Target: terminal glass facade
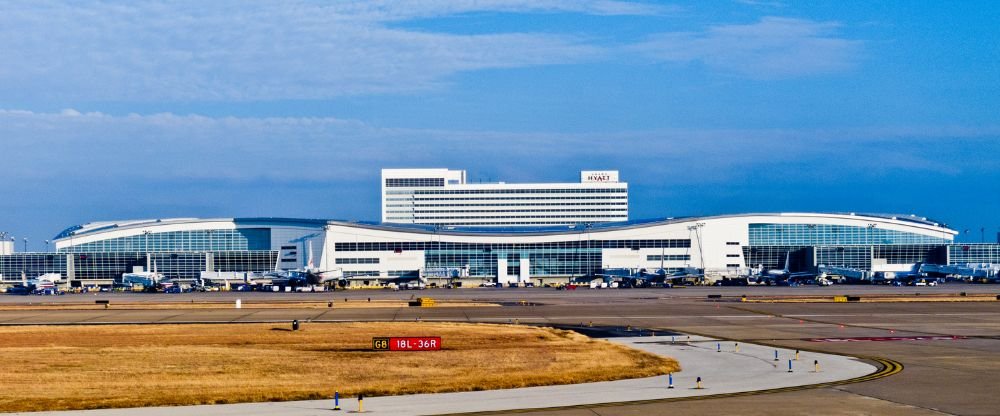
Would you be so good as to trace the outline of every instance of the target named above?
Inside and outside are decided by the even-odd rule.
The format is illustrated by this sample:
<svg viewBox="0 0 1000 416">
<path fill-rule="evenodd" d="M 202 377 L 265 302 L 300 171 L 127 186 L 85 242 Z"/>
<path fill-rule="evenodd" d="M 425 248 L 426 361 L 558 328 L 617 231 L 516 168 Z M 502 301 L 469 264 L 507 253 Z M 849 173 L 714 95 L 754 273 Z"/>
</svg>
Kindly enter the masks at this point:
<svg viewBox="0 0 1000 416">
<path fill-rule="evenodd" d="M 749 225 L 749 245 L 754 246 L 787 245 L 793 246 L 880 245 L 909 244 L 944 244 L 952 242 L 949 238 L 927 236 L 925 235 L 884 229 L 876 227 L 863 227 L 839 225 L 811 224 L 781 224 L 755 223 Z"/>
<path fill-rule="evenodd" d="M 130 252 L 108 252 L 104 253 L 83 253 L 73 254 L 74 273 L 74 280 L 108 280 L 119 279 L 123 273 L 132 272 L 134 267 L 138 266 L 147 267 L 146 253 Z M 68 273 L 64 272 L 63 277 L 68 279 Z"/>
<path fill-rule="evenodd" d="M 128 252 L 132 251 L 145 252 L 231 251 L 246 251 L 269 250 L 271 243 L 271 234 L 269 228 L 241 228 L 239 229 L 225 229 L 181 231 L 142 234 L 79 244 L 69 247 L 60 249 L 61 252 Z"/>
<path fill-rule="evenodd" d="M 54 273 L 58 273 L 65 277 L 66 263 L 66 256 L 52 253 L 17 253 L 13 254 L 0 256 L 0 276 L 3 282 L 21 282 L 23 273 L 25 279 L 33 279 L 43 274 Z"/>
<path fill-rule="evenodd" d="M 165 278 L 182 279 L 197 279 L 202 271 L 237 272 L 265 272 L 273 270 L 278 256 L 278 251 L 225 251 L 221 252 L 94 252 L 72 253 L 24 253 L 4 256 L 0 256 L 0 274 L 5 282 L 20 282 L 22 273 L 28 279 L 33 279 L 43 274 L 58 273 L 64 279 L 71 279 L 85 283 L 89 280 L 114 280 L 120 278 L 122 274 L 132 272 L 136 266 L 163 274 Z M 212 264 L 209 268 L 209 257 Z"/>
<path fill-rule="evenodd" d="M 821 246 L 814 248 L 816 261 L 816 265 L 832 266 L 856 269 L 867 270 L 871 270 L 873 248 L 869 246 Z"/>
<path fill-rule="evenodd" d="M 1000 244 L 967 244 L 963 245 L 948 245 L 949 264 L 956 265 L 983 263 L 1000 263 Z"/>
<path fill-rule="evenodd" d="M 946 264 L 946 258 L 945 247 L 940 245 L 905 245 L 891 246 L 877 245 L 873 247 L 873 259 L 882 260 L 888 264 L 910 264 L 919 263 L 942 264 Z"/>
<path fill-rule="evenodd" d="M 278 256 L 278 251 L 226 251 L 213 253 L 214 271 L 225 272 L 266 272 L 274 270 Z"/>
<path fill-rule="evenodd" d="M 663 240 L 586 240 L 546 243 L 506 244 L 502 243 L 492 244 L 437 242 L 423 242 L 335 243 L 335 251 L 341 252 L 362 251 L 393 251 L 398 252 L 418 250 L 424 251 L 425 261 L 425 270 L 443 270 L 468 269 L 469 277 L 490 277 L 498 275 L 498 260 L 505 259 L 507 263 L 507 274 L 512 275 L 520 274 L 521 259 L 528 259 L 531 276 L 579 276 L 595 274 L 602 269 L 602 248 L 628 248 L 636 250 L 643 248 L 690 248 L 692 242 L 688 239 L 667 239 Z"/>
</svg>

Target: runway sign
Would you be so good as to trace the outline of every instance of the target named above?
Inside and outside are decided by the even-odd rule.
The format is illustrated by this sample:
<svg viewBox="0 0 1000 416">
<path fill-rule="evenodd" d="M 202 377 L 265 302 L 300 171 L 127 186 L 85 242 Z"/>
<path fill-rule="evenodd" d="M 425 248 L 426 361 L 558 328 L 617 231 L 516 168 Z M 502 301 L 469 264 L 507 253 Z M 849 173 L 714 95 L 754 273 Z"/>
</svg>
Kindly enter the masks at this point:
<svg viewBox="0 0 1000 416">
<path fill-rule="evenodd" d="M 372 340 L 372 349 L 378 351 L 427 351 L 440 350 L 442 344 L 441 337 L 374 337 Z"/>
</svg>

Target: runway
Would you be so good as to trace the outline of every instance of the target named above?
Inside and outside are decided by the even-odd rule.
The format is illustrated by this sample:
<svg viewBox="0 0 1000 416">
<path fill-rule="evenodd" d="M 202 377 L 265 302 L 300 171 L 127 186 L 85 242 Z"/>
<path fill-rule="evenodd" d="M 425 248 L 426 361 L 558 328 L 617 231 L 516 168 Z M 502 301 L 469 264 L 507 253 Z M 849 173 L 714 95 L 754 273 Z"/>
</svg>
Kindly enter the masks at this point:
<svg viewBox="0 0 1000 416">
<path fill-rule="evenodd" d="M 882 357 L 900 362 L 905 370 L 890 377 L 861 383 L 763 395 L 690 401 L 633 404 L 539 411 L 530 414 L 584 415 L 689 414 L 812 414 L 835 415 L 880 414 L 918 414 L 995 415 L 1000 407 L 1000 396 L 993 391 L 1000 381 L 1000 302 L 829 303 L 774 304 L 730 302 L 743 294 L 780 295 L 896 293 L 997 293 L 1000 287 L 987 285 L 945 285 L 928 288 L 857 286 L 814 288 L 714 288 L 556 291 L 552 289 L 443 289 L 414 292 L 365 291 L 303 294 L 211 293 L 172 295 L 68 295 L 53 298 L 0 296 L 0 305 L 28 302 L 69 302 L 110 297 L 113 306 L 107 310 L 70 311 L 50 310 L 0 311 L 0 325 L 20 325 L 61 323 L 84 324 L 123 323 L 241 322 L 324 321 L 382 320 L 389 321 L 438 320 L 473 322 L 517 322 L 526 324 L 630 326 L 682 332 L 793 349 L 859 356 Z M 332 309 L 244 309 L 172 310 L 115 310 L 114 303 L 123 299 L 157 301 L 232 300 L 238 297 L 251 306 L 254 300 L 295 298 L 334 300 Z M 380 299 L 405 299 L 411 296 L 498 302 L 508 306 L 484 308 L 337 308 L 337 302 L 361 302 Z M 923 339 L 876 342 L 814 342 L 812 338 L 919 337 Z M 707 299 L 708 294 L 723 294 L 723 303 Z M 522 300 L 535 306 L 510 306 Z M 937 336 L 959 336 L 953 339 L 931 339 Z"/>
</svg>

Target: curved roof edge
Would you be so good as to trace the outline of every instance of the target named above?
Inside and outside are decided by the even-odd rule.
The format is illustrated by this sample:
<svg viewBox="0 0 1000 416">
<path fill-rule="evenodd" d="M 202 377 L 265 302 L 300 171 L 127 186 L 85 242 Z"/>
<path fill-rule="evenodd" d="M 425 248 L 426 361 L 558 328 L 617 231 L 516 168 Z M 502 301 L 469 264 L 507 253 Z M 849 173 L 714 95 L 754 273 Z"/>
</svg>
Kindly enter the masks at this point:
<svg viewBox="0 0 1000 416">
<path fill-rule="evenodd" d="M 959 234 L 944 225 L 922 217 L 885 214 L 837 213 L 783 212 L 781 213 L 746 213 L 705 216 L 674 217 L 591 224 L 578 224 L 565 226 L 517 227 L 479 227 L 441 226 L 417 224 L 386 223 L 351 221 L 330 221 L 330 225 L 341 225 L 388 231 L 401 231 L 428 234 L 498 236 L 523 235 L 527 236 L 538 235 L 569 234 L 592 231 L 606 231 L 632 229 L 648 226 L 663 225 L 706 220 L 755 216 L 789 216 L 851 218 L 869 218 L 884 222 L 896 222 L 902 225 L 955 235 Z"/>
<path fill-rule="evenodd" d="M 308 226 L 323 227 L 330 221 L 325 219 L 304 219 L 277 217 L 218 218 L 186 218 L 173 218 L 138 220 L 103 221 L 71 226 L 61 232 L 53 238 L 54 241 L 75 237 L 84 236 L 111 230 L 123 230 L 153 226 L 213 222 L 231 222 L 238 225 L 245 224 L 275 225 Z"/>
<path fill-rule="evenodd" d="M 108 231 L 147 227 L 151 226 L 214 222 L 231 222 L 238 225 L 274 225 L 320 227 L 328 225 L 337 225 L 389 231 L 399 231 L 428 234 L 497 236 L 570 234 L 583 232 L 621 230 L 705 220 L 754 216 L 790 216 L 852 218 L 870 218 L 881 221 L 897 222 L 904 225 L 955 235 L 959 232 L 950 229 L 945 225 L 926 218 L 908 215 L 846 213 L 823 213 L 790 212 L 786 213 L 746 213 L 705 216 L 675 217 L 646 219 L 618 222 L 585 224 L 585 223 L 563 226 L 517 227 L 481 227 L 439 226 L 431 225 L 319 219 L 305 219 L 277 217 L 215 218 L 176 218 L 94 222 L 69 227 L 58 234 L 53 240 L 58 240 Z"/>
</svg>

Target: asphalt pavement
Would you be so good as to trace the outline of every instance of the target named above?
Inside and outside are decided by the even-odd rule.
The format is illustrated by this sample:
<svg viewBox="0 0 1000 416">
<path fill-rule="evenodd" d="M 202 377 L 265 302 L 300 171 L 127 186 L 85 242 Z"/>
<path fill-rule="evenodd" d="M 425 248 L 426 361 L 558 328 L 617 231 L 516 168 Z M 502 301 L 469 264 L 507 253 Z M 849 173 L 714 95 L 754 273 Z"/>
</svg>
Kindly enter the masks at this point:
<svg viewBox="0 0 1000 416">
<path fill-rule="evenodd" d="M 712 287 L 706 288 L 555 291 L 551 289 L 441 289 L 410 292 L 364 291 L 300 294 L 212 293 L 171 295 L 109 294 L 44 297 L 0 296 L 0 304 L 89 301 L 106 297 L 112 299 L 111 309 L 80 311 L 36 310 L 0 311 L 0 325 L 76 323 L 287 322 L 297 318 L 305 325 L 358 320 L 391 321 L 427 320 L 562 325 L 630 326 L 693 333 L 727 340 L 811 351 L 890 359 L 903 364 L 903 371 L 889 377 L 849 384 L 753 396 L 589 406 L 581 408 L 535 411 L 530 414 L 587 415 L 706 414 L 818 414 L 822 415 L 917 414 L 1000 415 L 1000 395 L 995 394 L 995 386 L 1000 384 L 1000 302 L 826 303 L 767 304 L 738 302 L 739 296 L 795 296 L 825 294 L 917 294 L 1000 293 L 1000 285 L 943 285 L 934 287 L 844 286 L 820 287 Z M 502 307 L 422 308 L 342 308 L 338 304 L 383 299 L 407 299 L 412 296 L 491 302 L 507 305 Z M 240 297 L 244 302 L 244 309 L 116 309 L 115 302 L 125 300 L 142 302 L 219 300 L 228 302 Z M 333 308 L 305 309 L 252 309 L 253 301 L 272 301 L 276 299 L 334 300 Z M 711 294 L 722 294 L 722 301 L 707 299 Z"/>
</svg>

